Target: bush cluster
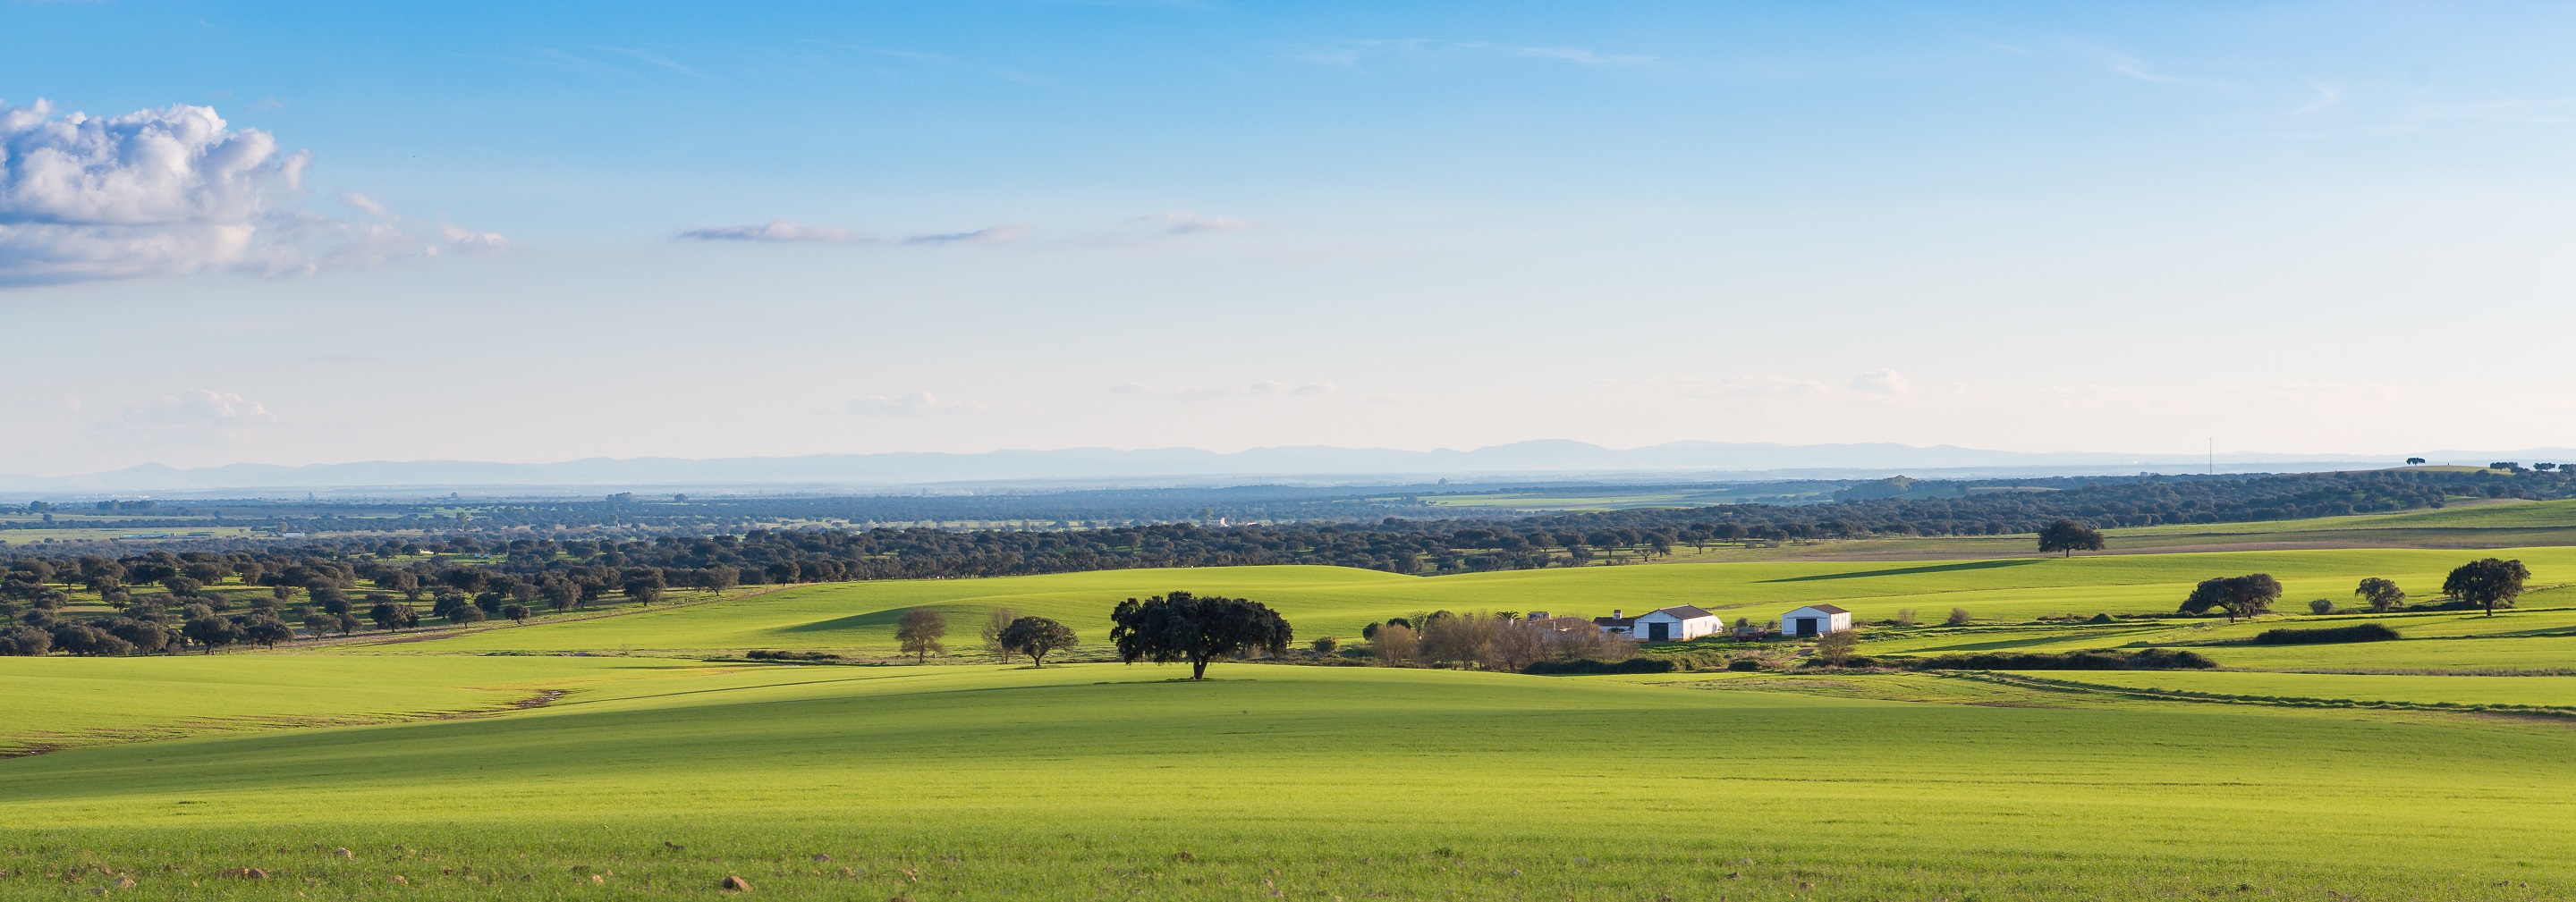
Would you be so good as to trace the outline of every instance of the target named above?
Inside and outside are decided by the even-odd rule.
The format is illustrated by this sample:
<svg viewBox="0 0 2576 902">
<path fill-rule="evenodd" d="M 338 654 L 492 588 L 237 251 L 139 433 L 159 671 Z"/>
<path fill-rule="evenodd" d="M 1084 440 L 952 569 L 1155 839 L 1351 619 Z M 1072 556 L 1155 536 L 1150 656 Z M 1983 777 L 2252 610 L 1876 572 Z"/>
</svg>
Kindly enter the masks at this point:
<svg viewBox="0 0 2576 902">
<path fill-rule="evenodd" d="M 2343 643 L 2395 640 L 2402 638 L 2398 632 L 2381 623 L 2359 623 L 2345 626 L 2307 629 L 2279 628 L 2265 631 L 2252 638 L 2252 644 L 2273 645 Z"/>
</svg>

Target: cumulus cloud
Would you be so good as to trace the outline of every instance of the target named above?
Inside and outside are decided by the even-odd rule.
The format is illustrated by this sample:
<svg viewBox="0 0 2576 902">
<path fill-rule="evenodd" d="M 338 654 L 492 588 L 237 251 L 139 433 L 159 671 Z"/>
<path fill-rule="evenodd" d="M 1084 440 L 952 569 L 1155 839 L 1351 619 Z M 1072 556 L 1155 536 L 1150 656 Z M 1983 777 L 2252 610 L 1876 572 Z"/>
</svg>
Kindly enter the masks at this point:
<svg viewBox="0 0 2576 902">
<path fill-rule="evenodd" d="M 685 240 L 772 243 L 861 243 L 874 240 L 868 236 L 838 227 L 814 225 L 782 219 L 774 219 L 764 224 L 710 227 L 682 231 L 677 237 Z"/>
<path fill-rule="evenodd" d="M 1228 216 L 1208 216 L 1186 211 L 1171 211 L 1137 217 L 1136 222 L 1163 233 L 1177 235 L 1203 232 L 1240 230 L 1248 227 L 1249 223 L 1241 219 Z"/>
<path fill-rule="evenodd" d="M 29 108 L 0 104 L 0 287 L 218 271 L 284 276 L 436 256 L 441 249 L 469 251 L 506 247 L 500 236 L 461 230 L 456 236 L 397 218 L 379 201 L 353 193 L 341 196 L 364 220 L 328 217 L 305 208 L 303 181 L 312 156 L 304 151 L 282 152 L 271 134 L 255 129 L 234 130 L 209 107 L 177 105 L 104 118 L 76 112 L 60 116 L 42 99 Z"/>
<path fill-rule="evenodd" d="M 927 390 L 922 390 L 894 396 L 871 396 L 850 401 L 845 409 L 847 413 L 856 416 L 896 417 L 911 417 L 963 413 L 981 413 L 986 409 L 983 405 L 942 399 Z"/>
<path fill-rule="evenodd" d="M 910 245 L 942 245 L 964 243 L 997 244 L 1015 241 L 1029 232 L 1032 227 L 1022 223 L 1007 223 L 965 232 L 913 235 L 904 239 L 904 243 Z"/>
<path fill-rule="evenodd" d="M 1888 396 L 1903 396 L 1911 391 L 1910 383 L 1899 373 L 1890 369 L 1881 369 L 1860 374 L 1851 379 L 1850 386 L 1853 390 L 1865 393 Z"/>
<path fill-rule="evenodd" d="M 1245 384 L 1160 387 L 1129 383 L 1112 387 L 1110 393 L 1163 398 L 1179 401 L 1203 401 L 1275 397 L 1316 397 L 1338 393 L 1338 386 L 1332 383 L 1296 383 L 1272 380 Z"/>
<path fill-rule="evenodd" d="M 112 441 L 129 446 L 216 445 L 242 431 L 276 423 L 278 419 L 261 404 L 235 393 L 204 389 L 192 389 L 182 394 L 162 396 L 154 401 L 125 408 L 118 417 L 94 424 L 92 428 Z"/>
</svg>

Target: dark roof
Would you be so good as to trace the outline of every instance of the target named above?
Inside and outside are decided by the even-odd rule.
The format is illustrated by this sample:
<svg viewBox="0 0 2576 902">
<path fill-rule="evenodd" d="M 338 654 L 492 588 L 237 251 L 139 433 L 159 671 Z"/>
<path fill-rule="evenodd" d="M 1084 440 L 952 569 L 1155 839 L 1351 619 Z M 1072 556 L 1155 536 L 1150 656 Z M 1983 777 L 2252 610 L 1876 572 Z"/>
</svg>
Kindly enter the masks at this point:
<svg viewBox="0 0 2576 902">
<path fill-rule="evenodd" d="M 1805 605 L 1805 607 L 1829 614 L 1840 614 L 1849 613 L 1849 611 L 1830 604 L 1820 604 Z"/>
<path fill-rule="evenodd" d="M 1711 612 L 1695 606 L 1686 605 L 1663 608 L 1649 613 L 1659 613 L 1668 614 L 1681 619 L 1689 619 L 1714 616 Z"/>
<path fill-rule="evenodd" d="M 1609 627 L 1614 626 L 1624 627 L 1633 625 L 1635 618 L 1631 617 L 1595 617 L 1592 622 L 1599 626 Z"/>
</svg>

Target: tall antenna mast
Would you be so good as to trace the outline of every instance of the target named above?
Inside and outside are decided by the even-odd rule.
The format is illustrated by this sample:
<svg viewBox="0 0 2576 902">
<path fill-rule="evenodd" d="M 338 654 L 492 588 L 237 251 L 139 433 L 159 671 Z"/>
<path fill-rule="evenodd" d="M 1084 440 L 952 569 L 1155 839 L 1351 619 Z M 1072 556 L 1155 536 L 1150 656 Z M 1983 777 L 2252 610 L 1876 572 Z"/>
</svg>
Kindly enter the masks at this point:
<svg viewBox="0 0 2576 902">
<path fill-rule="evenodd" d="M 2214 451 L 2214 437 L 2208 439 L 2208 472 L 2211 476 L 2215 474 Z"/>
</svg>

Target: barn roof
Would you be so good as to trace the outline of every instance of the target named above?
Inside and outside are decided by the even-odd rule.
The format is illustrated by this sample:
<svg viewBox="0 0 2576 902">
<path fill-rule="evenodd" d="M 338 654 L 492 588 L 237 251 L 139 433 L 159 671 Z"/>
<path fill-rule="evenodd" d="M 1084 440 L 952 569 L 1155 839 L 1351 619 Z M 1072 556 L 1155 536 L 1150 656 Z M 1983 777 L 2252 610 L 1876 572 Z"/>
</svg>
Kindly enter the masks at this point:
<svg viewBox="0 0 2576 902">
<path fill-rule="evenodd" d="M 1810 609 L 1829 614 L 1840 614 L 1849 613 L 1849 611 L 1830 604 L 1816 604 L 1807 606 L 1803 609 Z"/>
<path fill-rule="evenodd" d="M 1683 620 L 1705 617 L 1715 616 L 1710 612 L 1696 606 L 1684 605 L 1663 608 L 1650 613 L 1666 614 Z"/>
<path fill-rule="evenodd" d="M 1609 627 L 1621 627 L 1632 626 L 1636 618 L 1630 617 L 1596 617 L 1591 621 L 1598 626 Z"/>
</svg>

